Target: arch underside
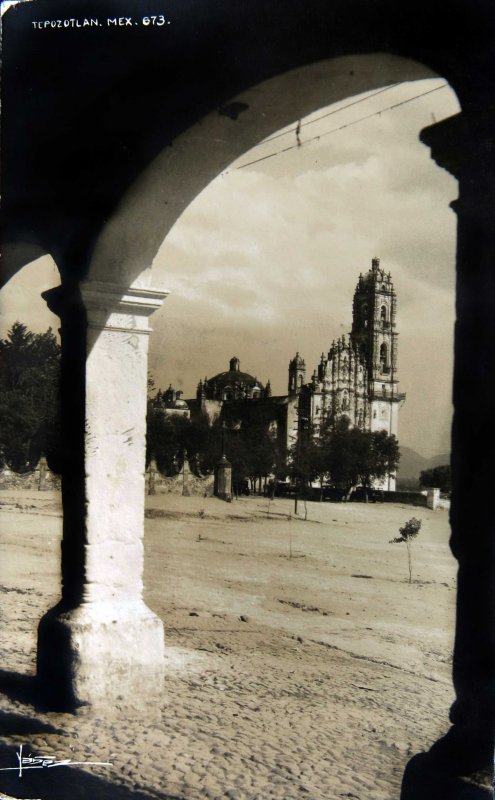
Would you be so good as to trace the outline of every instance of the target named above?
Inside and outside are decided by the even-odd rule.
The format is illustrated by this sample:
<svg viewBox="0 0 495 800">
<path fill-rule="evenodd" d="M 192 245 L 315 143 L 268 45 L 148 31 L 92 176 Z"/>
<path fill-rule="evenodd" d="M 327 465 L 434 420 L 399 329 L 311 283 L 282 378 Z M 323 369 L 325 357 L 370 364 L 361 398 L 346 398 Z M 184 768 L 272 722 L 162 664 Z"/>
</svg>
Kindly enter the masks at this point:
<svg viewBox="0 0 495 800">
<path fill-rule="evenodd" d="M 385 54 L 374 54 L 330 59 L 284 73 L 231 98 L 222 110 L 216 109 L 200 119 L 159 154 L 126 193 L 98 240 L 91 263 L 89 276 L 91 280 L 107 280 L 124 286 L 135 281 L 142 285 L 149 285 L 152 262 L 161 244 L 177 220 L 196 196 L 237 159 L 269 135 L 319 109 L 345 99 L 399 82 L 419 80 L 436 76 L 429 68 L 409 60 Z"/>
<path fill-rule="evenodd" d="M 472 80 L 443 39 L 444 11 L 434 3 L 370 4 L 364 0 L 296 0 L 282 10 L 277 0 L 253 0 L 246 9 L 217 0 L 206 3 L 180 3 L 164 43 L 163 32 L 137 28 L 132 31 L 132 50 L 124 33 L 101 29 L 88 46 L 76 31 L 54 40 L 55 33 L 30 30 L 37 4 L 22 4 L 4 15 L 4 51 L 3 194 L 5 241 L 38 245 L 53 256 L 65 281 L 88 278 L 124 284 L 149 282 L 146 273 L 161 242 L 192 199 L 233 160 L 270 133 L 332 102 L 397 81 L 443 75 L 459 94 Z M 474 60 L 490 35 L 478 10 L 472 10 L 468 27 L 462 15 L 451 12 L 468 57 Z M 50 16 L 65 15 L 63 0 L 51 0 Z M 6 255 L 4 270 L 7 278 L 20 266 Z M 114 7 L 109 0 L 99 3 L 99 16 Z M 63 63 L 63 87 L 52 79 Z M 126 0 L 126 8 L 143 11 L 137 0 Z M 9 63 L 16 67 L 19 51 L 24 70 L 9 69 Z M 156 0 L 146 0 L 151 12 Z"/>
</svg>

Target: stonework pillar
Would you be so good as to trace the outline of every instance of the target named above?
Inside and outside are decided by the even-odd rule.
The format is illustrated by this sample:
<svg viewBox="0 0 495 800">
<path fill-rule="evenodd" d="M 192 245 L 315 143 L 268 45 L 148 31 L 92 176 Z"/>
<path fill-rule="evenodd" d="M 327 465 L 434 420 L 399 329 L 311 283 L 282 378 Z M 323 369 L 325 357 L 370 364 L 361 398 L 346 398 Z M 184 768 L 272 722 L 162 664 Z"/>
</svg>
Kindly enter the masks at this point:
<svg viewBox="0 0 495 800">
<path fill-rule="evenodd" d="M 427 498 L 426 507 L 432 510 L 437 510 L 439 504 L 440 496 L 440 488 L 428 488 L 427 491 Z"/>
<path fill-rule="evenodd" d="M 215 481 L 214 494 L 221 499 L 230 502 L 232 499 L 232 468 L 230 463 L 226 458 L 224 454 L 215 467 Z"/>
<path fill-rule="evenodd" d="M 489 105 L 483 102 L 478 107 L 473 103 L 466 111 L 423 130 L 420 139 L 431 148 L 433 158 L 459 180 L 459 198 L 452 205 L 458 216 L 455 354 L 453 399 L 454 409 L 452 456 L 451 549 L 459 564 L 457 587 L 457 611 L 453 666 L 453 677 L 456 699 L 450 711 L 453 728 L 447 738 L 457 764 L 473 768 L 493 764 L 495 720 L 495 508 L 493 503 L 495 427 L 493 404 L 495 389 L 495 164 L 493 156 L 493 135 L 495 116 Z"/>
<path fill-rule="evenodd" d="M 66 416 L 64 432 L 76 454 L 68 455 L 63 475 L 64 533 L 62 549 L 62 601 L 39 623 L 38 670 L 40 679 L 63 704 L 111 703 L 117 698 L 127 706 L 161 695 L 164 659 L 163 624 L 143 602 L 143 535 L 144 525 L 146 402 L 147 389 L 148 317 L 161 305 L 166 294 L 146 289 L 128 289 L 110 284 L 87 282 L 72 292 L 72 300 L 68 303 L 62 287 L 44 296 L 62 318 L 62 400 Z M 77 362 L 85 355 L 85 368 L 76 365 L 77 376 L 72 387 L 76 400 L 81 391 L 86 395 L 77 418 L 66 405 L 71 402 L 70 370 L 75 368 L 70 357 Z M 64 367 L 64 349 L 69 350 Z"/>
</svg>

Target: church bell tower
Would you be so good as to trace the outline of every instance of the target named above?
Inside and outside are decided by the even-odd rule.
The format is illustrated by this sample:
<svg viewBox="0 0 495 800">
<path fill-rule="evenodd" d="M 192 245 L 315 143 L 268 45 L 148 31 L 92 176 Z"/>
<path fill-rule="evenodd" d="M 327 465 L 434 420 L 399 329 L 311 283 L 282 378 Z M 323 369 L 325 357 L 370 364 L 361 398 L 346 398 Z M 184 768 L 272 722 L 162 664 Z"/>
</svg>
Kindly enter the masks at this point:
<svg viewBox="0 0 495 800">
<path fill-rule="evenodd" d="M 370 404 L 370 427 L 372 431 L 385 430 L 390 434 L 397 435 L 399 406 L 406 396 L 398 391 L 397 358 L 396 303 L 397 299 L 390 273 L 386 274 L 380 267 L 380 260 L 373 257 L 371 270 L 365 275 L 360 275 L 353 299 L 353 318 L 351 337 L 353 344 L 366 364 L 368 375 L 368 393 Z"/>
<path fill-rule="evenodd" d="M 294 358 L 290 362 L 288 372 L 288 392 L 289 396 L 293 396 L 299 393 L 302 387 L 305 383 L 305 376 L 306 368 L 304 359 L 297 352 Z"/>
</svg>

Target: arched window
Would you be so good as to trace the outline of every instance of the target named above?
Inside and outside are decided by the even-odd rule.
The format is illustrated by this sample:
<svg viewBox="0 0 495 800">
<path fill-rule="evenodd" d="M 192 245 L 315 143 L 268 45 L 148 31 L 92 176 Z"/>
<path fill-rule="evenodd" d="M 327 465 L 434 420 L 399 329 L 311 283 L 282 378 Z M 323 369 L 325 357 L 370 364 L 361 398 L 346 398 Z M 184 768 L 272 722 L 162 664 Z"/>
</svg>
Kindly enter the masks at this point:
<svg viewBox="0 0 495 800">
<path fill-rule="evenodd" d="M 382 305 L 381 308 L 380 313 L 381 319 L 384 323 L 387 319 L 387 309 L 385 305 Z"/>
<path fill-rule="evenodd" d="M 382 369 L 387 366 L 387 347 L 386 343 L 382 343 L 380 347 L 380 365 Z"/>
</svg>

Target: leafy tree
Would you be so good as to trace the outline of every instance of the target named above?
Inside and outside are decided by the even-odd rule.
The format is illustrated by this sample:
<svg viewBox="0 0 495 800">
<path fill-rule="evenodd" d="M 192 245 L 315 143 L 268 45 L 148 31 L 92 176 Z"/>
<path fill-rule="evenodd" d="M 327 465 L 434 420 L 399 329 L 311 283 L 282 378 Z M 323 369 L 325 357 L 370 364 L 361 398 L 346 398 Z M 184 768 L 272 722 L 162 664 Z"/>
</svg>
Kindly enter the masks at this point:
<svg viewBox="0 0 495 800">
<path fill-rule="evenodd" d="M 442 493 L 447 493 L 451 492 L 452 486 L 450 465 L 442 465 L 434 468 L 422 471 L 420 474 L 419 482 L 421 487 L 428 488 L 440 488 Z"/>
<path fill-rule="evenodd" d="M 60 363 L 60 347 L 52 330 L 48 329 L 45 333 L 36 334 L 28 330 L 24 324 L 16 322 L 9 331 L 6 339 L 0 341 L 0 453 L 3 462 L 16 472 L 26 472 L 35 468 L 41 455 L 45 454 L 51 467 L 60 472 L 61 460 L 59 426 L 60 405 L 59 398 Z"/>
<path fill-rule="evenodd" d="M 174 414 L 167 415 L 162 404 L 162 394 L 158 392 L 147 400 L 146 465 L 148 466 L 152 459 L 156 461 L 159 471 L 166 475 L 175 475 L 181 470 L 185 457 L 189 460 L 192 470 L 198 474 L 206 474 L 212 471 L 221 454 L 221 435 L 217 424 L 210 426 L 208 419 L 204 416 L 191 420 L 182 415 Z M 153 390 L 155 386 L 149 384 L 149 388 Z"/>
<path fill-rule="evenodd" d="M 422 524 L 422 521 L 414 517 L 413 517 L 404 524 L 404 526 L 399 529 L 399 536 L 389 541 L 392 543 L 405 543 L 407 548 L 409 575 L 409 583 L 412 583 L 412 561 L 411 548 L 412 542 L 418 534 Z"/>
<path fill-rule="evenodd" d="M 308 488 L 313 481 L 318 480 L 323 481 L 326 471 L 326 464 L 324 458 L 324 453 L 321 444 L 311 436 L 301 438 L 292 447 L 289 452 L 289 456 L 288 473 L 291 480 L 298 488 L 298 493 L 303 497 L 306 493 Z"/>
<path fill-rule="evenodd" d="M 335 422 L 330 421 L 322 432 L 321 442 L 322 452 L 322 459 L 326 473 L 333 483 L 349 489 L 359 482 L 359 469 L 360 451 L 362 447 L 362 438 L 358 429 L 350 427 L 350 420 L 344 415 Z"/>
<path fill-rule="evenodd" d="M 387 475 L 393 473 L 397 470 L 400 458 L 400 453 L 398 441 L 394 434 L 390 435 L 384 430 L 372 432 L 364 432 L 367 442 L 367 454 L 362 467 L 361 476 L 363 486 L 369 488 L 375 480 L 381 480 Z"/>
<path fill-rule="evenodd" d="M 206 474 L 211 473 L 221 454 L 220 432 L 211 427 L 206 416 L 202 414 L 198 418 L 190 420 L 188 426 L 183 428 L 182 437 L 182 445 L 189 458 L 192 470 L 198 474 Z"/>
<path fill-rule="evenodd" d="M 253 488 L 271 473 L 280 468 L 281 456 L 280 448 L 275 435 L 271 430 L 271 424 L 273 420 L 273 407 L 269 401 L 265 402 L 261 399 L 252 404 L 241 401 L 228 404 L 224 406 L 219 424 L 224 429 L 225 455 L 231 463 L 234 482 L 249 478 Z"/>
<path fill-rule="evenodd" d="M 371 432 L 352 427 L 348 418 L 344 416 L 334 422 L 330 422 L 322 432 L 320 461 L 332 482 L 349 490 L 359 483 L 368 490 L 376 480 L 380 480 L 397 469 L 400 456 L 399 446 L 396 437 L 383 431 Z"/>
<path fill-rule="evenodd" d="M 189 421 L 180 416 L 166 415 L 161 407 L 153 399 L 148 401 L 147 416 L 146 449 L 146 467 L 154 459 L 160 472 L 168 476 L 176 474 L 181 471 L 185 450 L 185 434 Z"/>
</svg>

